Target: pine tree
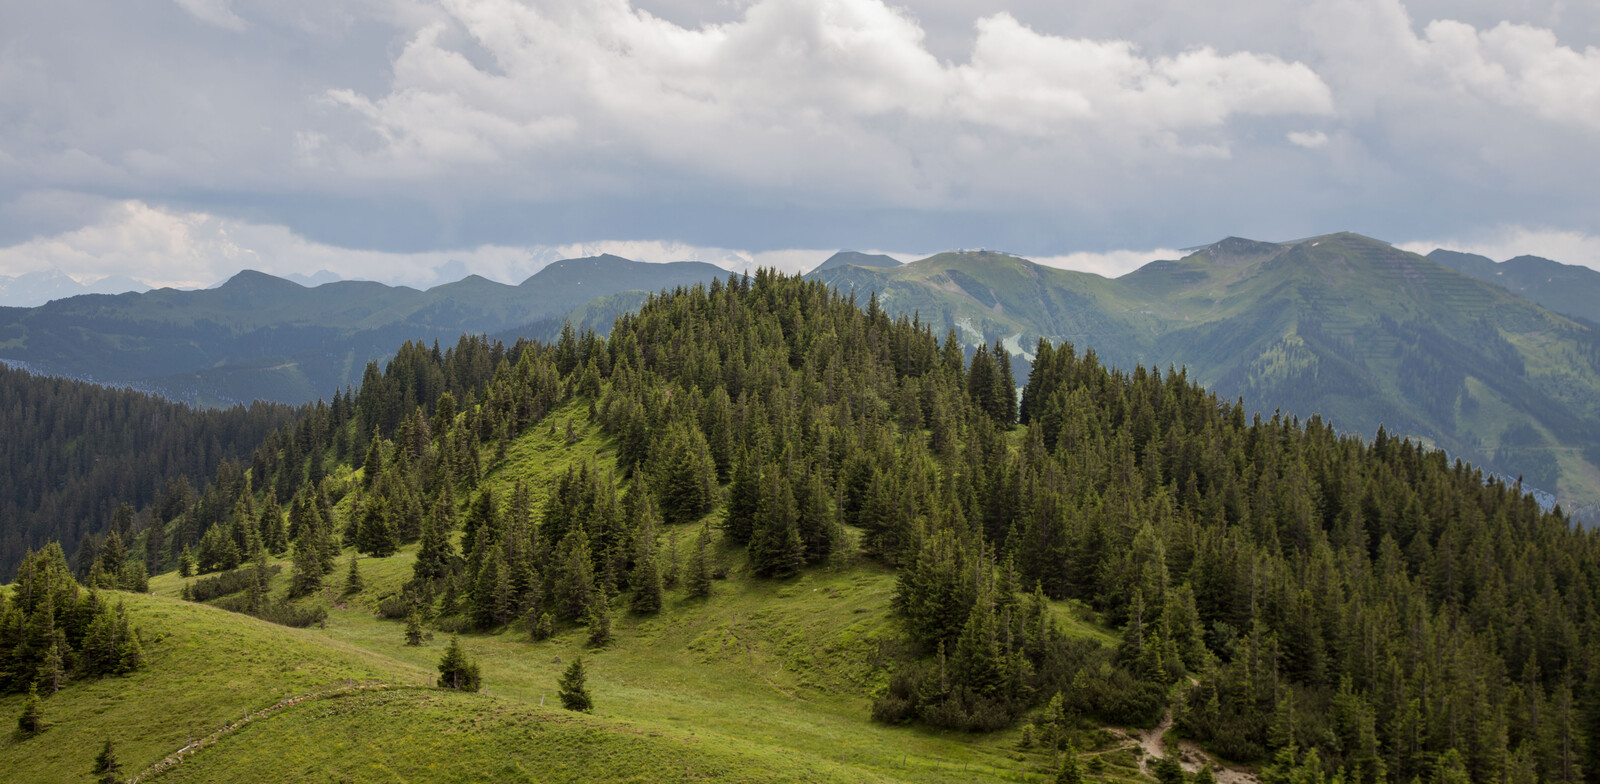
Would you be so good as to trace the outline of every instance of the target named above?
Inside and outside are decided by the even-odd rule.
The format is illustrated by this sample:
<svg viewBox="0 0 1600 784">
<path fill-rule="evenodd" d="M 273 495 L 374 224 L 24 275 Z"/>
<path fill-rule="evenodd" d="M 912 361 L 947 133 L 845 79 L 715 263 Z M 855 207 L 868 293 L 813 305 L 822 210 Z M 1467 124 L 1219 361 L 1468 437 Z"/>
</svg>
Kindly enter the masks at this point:
<svg viewBox="0 0 1600 784">
<path fill-rule="evenodd" d="M 121 772 L 122 768 L 121 764 L 116 757 L 113 744 L 110 739 L 106 739 L 101 750 L 97 756 L 91 774 L 95 776 L 98 784 L 119 784 L 122 780 Z"/>
<path fill-rule="evenodd" d="M 392 501 L 387 495 L 375 494 L 368 499 L 360 515 L 356 538 L 357 547 L 360 552 L 376 557 L 387 557 L 397 551 L 398 537 L 393 518 Z"/>
<path fill-rule="evenodd" d="M 588 712 L 592 710 L 592 701 L 586 689 L 586 676 L 581 656 L 574 659 L 559 680 L 559 695 L 564 708 L 571 711 Z"/>
<path fill-rule="evenodd" d="M 752 572 L 758 575 L 772 577 L 787 577 L 798 573 L 804 562 L 804 550 L 799 538 L 794 497 L 788 481 L 774 464 L 765 473 L 760 506 L 748 548 Z"/>
<path fill-rule="evenodd" d="M 413 567 L 413 579 L 419 582 L 428 583 L 442 579 L 449 573 L 450 563 L 455 551 L 449 537 L 451 523 L 447 495 L 444 491 L 436 501 L 433 512 L 424 522 L 420 545 Z"/>
<path fill-rule="evenodd" d="M 747 544 L 753 535 L 756 518 L 760 515 L 762 490 L 760 471 L 749 455 L 741 457 L 733 472 L 722 528 L 725 539 L 730 543 L 741 546 Z"/>
<path fill-rule="evenodd" d="M 292 565 L 293 573 L 291 577 L 291 594 L 295 596 L 304 596 L 321 589 L 324 573 L 320 549 L 316 542 L 316 530 L 311 527 L 301 530 L 301 535 L 295 545 Z"/>
<path fill-rule="evenodd" d="M 364 583 L 358 567 L 358 555 L 353 552 L 349 559 L 349 565 L 344 592 L 345 595 L 353 595 L 361 592 L 363 588 Z"/>
<path fill-rule="evenodd" d="M 554 588 L 552 597 L 557 615 L 565 620 L 574 621 L 587 617 L 592 603 L 597 600 L 592 557 L 588 539 L 582 528 L 575 528 L 563 538 L 558 550 Z"/>
<path fill-rule="evenodd" d="M 24 736 L 36 734 L 44 729 L 43 716 L 40 699 L 35 685 L 30 684 L 27 697 L 18 720 L 18 729 Z"/>
<path fill-rule="evenodd" d="M 637 614 L 653 614 L 661 610 L 663 589 L 661 573 L 656 562 L 653 548 L 650 548 L 636 561 L 632 578 L 634 589 L 632 608 Z"/>
<path fill-rule="evenodd" d="M 437 682 L 438 687 L 473 692 L 479 691 L 481 685 L 481 678 L 478 664 L 472 660 L 461 647 L 458 638 L 454 634 L 438 665 L 440 675 Z"/>
<path fill-rule="evenodd" d="M 194 556 L 188 545 L 184 545 L 179 557 L 178 573 L 180 577 L 187 578 L 194 575 L 196 565 Z"/>
<path fill-rule="evenodd" d="M 528 621 L 530 637 L 535 641 L 542 641 L 551 637 L 553 633 L 554 622 L 552 616 L 547 612 L 541 612 L 536 609 L 530 613 Z"/>
<path fill-rule="evenodd" d="M 603 647 L 611 642 L 611 613 L 608 601 L 602 593 L 592 604 L 588 621 L 590 632 L 587 643 L 591 647 Z"/>
<path fill-rule="evenodd" d="M 407 615 L 405 631 L 406 646 L 419 646 L 423 643 L 424 632 L 420 616 L 417 612 L 413 611 Z"/>
<path fill-rule="evenodd" d="M 1175 754 L 1167 753 L 1155 761 L 1152 766 L 1153 774 L 1159 784 L 1184 784 L 1186 777 L 1180 763 Z"/>
<path fill-rule="evenodd" d="M 1084 780 L 1077 751 L 1072 743 L 1068 742 L 1064 751 L 1053 784 L 1083 784 Z"/>
<path fill-rule="evenodd" d="M 709 529 L 703 528 L 686 566 L 684 579 L 688 597 L 705 597 L 711 594 L 711 569 L 707 549 L 709 537 Z"/>
</svg>

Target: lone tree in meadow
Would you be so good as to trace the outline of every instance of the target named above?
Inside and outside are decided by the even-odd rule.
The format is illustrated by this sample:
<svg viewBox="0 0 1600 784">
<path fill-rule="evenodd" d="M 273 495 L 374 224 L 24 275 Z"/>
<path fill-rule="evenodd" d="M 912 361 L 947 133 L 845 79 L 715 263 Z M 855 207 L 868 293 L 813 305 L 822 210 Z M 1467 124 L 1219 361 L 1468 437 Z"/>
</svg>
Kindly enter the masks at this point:
<svg viewBox="0 0 1600 784">
<path fill-rule="evenodd" d="M 407 615 L 405 633 L 406 645 L 411 646 L 421 646 L 423 641 L 424 632 L 420 616 L 414 611 Z"/>
<path fill-rule="evenodd" d="M 575 711 L 588 712 L 592 710 L 592 702 L 586 688 L 586 678 L 582 658 L 578 657 L 568 667 L 559 682 L 559 695 L 564 709 Z"/>
<path fill-rule="evenodd" d="M 364 582 L 360 573 L 358 565 L 358 554 L 352 553 L 349 560 L 349 569 L 347 575 L 344 593 L 347 595 L 353 595 L 361 592 L 364 586 Z"/>
<path fill-rule="evenodd" d="M 440 673 L 437 685 L 444 688 L 475 692 L 481 688 L 481 680 L 479 667 L 476 662 L 471 661 L 460 645 L 457 637 L 453 636 L 438 666 Z"/>
<path fill-rule="evenodd" d="M 94 767 L 91 772 L 95 777 L 98 784 L 120 784 L 123 780 L 121 773 L 122 767 L 115 754 L 113 744 L 110 739 L 106 739 L 102 748 L 95 760 Z"/>
<path fill-rule="evenodd" d="M 42 730 L 44 726 L 42 711 L 36 685 L 30 684 L 27 698 L 24 704 L 23 710 L 18 719 L 18 729 L 24 735 L 30 736 L 36 734 Z"/>
</svg>

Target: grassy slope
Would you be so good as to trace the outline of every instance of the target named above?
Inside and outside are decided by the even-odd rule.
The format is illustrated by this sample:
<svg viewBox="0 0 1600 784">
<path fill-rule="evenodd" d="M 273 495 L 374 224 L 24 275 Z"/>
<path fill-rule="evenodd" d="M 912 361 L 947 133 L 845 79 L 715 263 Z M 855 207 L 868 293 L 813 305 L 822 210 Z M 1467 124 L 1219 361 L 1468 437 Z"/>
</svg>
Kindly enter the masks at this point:
<svg viewBox="0 0 1600 784">
<path fill-rule="evenodd" d="M 697 601 L 671 589 L 659 616 L 637 617 L 617 606 L 613 644 L 601 651 L 585 650 L 586 629 L 565 629 L 548 641 L 533 643 L 519 625 L 461 639 L 484 668 L 485 693 L 469 696 L 420 687 L 368 692 L 301 703 L 230 733 L 158 779 L 164 781 L 231 781 L 246 771 L 258 780 L 406 781 L 985 781 L 1038 779 L 1052 760 L 1045 752 L 1016 750 L 1017 731 L 975 735 L 879 725 L 868 720 L 870 696 L 887 678 L 885 655 L 899 636 L 888 610 L 895 577 L 872 563 L 846 557 L 787 581 L 748 580 L 741 551 L 718 550 L 731 578 L 716 583 L 711 598 Z M 363 592 L 340 597 L 333 588 L 300 601 L 332 605 L 325 629 L 292 630 L 177 599 L 185 581 L 170 573 L 151 580 L 154 595 L 126 597 L 150 653 L 150 666 L 130 677 L 75 685 L 45 702 L 52 728 L 36 739 L 0 741 L 0 768 L 27 782 L 82 779 L 103 737 L 113 737 L 130 775 L 246 713 L 356 677 L 413 687 L 430 685 L 446 639 L 440 634 L 421 647 L 404 646 L 401 623 L 376 617 L 375 605 L 410 577 L 414 545 L 387 559 L 362 559 Z M 512 444 L 485 482 L 507 491 L 520 476 L 538 499 L 567 465 L 591 461 L 603 471 L 613 465 L 606 444 L 587 420 L 586 406 L 570 405 L 551 414 L 557 431 L 538 425 Z M 582 717 L 558 708 L 556 678 L 577 655 L 585 655 L 596 712 Z M 1056 615 L 1070 633 L 1112 639 L 1059 605 Z M 676 527 L 680 557 L 687 558 L 701 527 L 691 524 Z M 1134 776 L 1124 755 L 1106 755 L 1112 771 Z M 0 715 L 16 716 L 21 697 L 0 699 Z M 288 564 L 271 587 L 280 596 L 288 583 Z M 579 438 L 568 444 L 564 424 L 570 417 Z"/>
</svg>

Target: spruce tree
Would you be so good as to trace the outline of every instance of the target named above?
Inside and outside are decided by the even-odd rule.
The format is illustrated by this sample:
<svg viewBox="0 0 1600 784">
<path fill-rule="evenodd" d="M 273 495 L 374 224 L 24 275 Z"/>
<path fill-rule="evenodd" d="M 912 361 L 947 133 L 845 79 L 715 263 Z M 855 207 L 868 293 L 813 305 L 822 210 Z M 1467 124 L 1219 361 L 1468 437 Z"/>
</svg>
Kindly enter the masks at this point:
<svg viewBox="0 0 1600 784">
<path fill-rule="evenodd" d="M 385 495 L 375 494 L 368 499 L 360 515 L 356 538 L 357 547 L 360 552 L 376 557 L 386 557 L 393 554 L 397 548 L 398 538 L 394 522 L 391 499 Z"/>
<path fill-rule="evenodd" d="M 1053 784 L 1083 784 L 1084 778 L 1077 751 L 1074 745 L 1069 741 L 1066 745 Z"/>
<path fill-rule="evenodd" d="M 799 537 L 794 497 L 788 481 L 779 468 L 773 464 L 765 473 L 764 488 L 754 530 L 748 545 L 751 568 L 755 574 L 768 577 L 787 577 L 798 573 L 804 562 L 804 549 Z"/>
<path fill-rule="evenodd" d="M 106 739 L 101 750 L 97 756 L 91 774 L 95 776 L 98 784 L 119 784 L 123 779 L 121 775 L 122 766 L 116 757 L 113 744 L 110 739 Z"/>
<path fill-rule="evenodd" d="M 419 646 L 423 643 L 424 632 L 420 616 L 417 612 L 413 611 L 407 615 L 405 631 L 406 646 Z"/>
<path fill-rule="evenodd" d="M 178 572 L 180 577 L 185 578 L 193 576 L 195 572 L 195 558 L 188 545 L 184 545 L 179 557 Z"/>
<path fill-rule="evenodd" d="M 744 545 L 749 542 L 754 532 L 756 518 L 760 515 L 762 490 L 760 471 L 753 460 L 747 454 L 741 457 L 733 472 L 722 528 L 725 539 L 734 545 Z"/>
<path fill-rule="evenodd" d="M 592 710 L 592 701 L 586 689 L 586 676 L 581 656 L 574 659 L 559 680 L 559 695 L 564 708 L 571 711 L 588 712 Z"/>
<path fill-rule="evenodd" d="M 443 578 L 448 574 L 454 550 L 449 538 L 450 518 L 447 498 L 448 492 L 443 492 L 435 503 L 433 513 L 425 519 L 419 548 L 413 567 L 413 580 L 423 583 L 430 583 Z"/>
<path fill-rule="evenodd" d="M 453 635 L 438 665 L 440 675 L 437 682 L 438 687 L 473 692 L 479 691 L 481 685 L 481 678 L 478 664 L 472 660 L 460 646 L 459 638 Z"/>
<path fill-rule="evenodd" d="M 530 612 L 528 621 L 530 637 L 535 641 L 542 641 L 550 638 L 553 633 L 554 620 L 548 612 L 541 612 L 537 609 Z"/>
<path fill-rule="evenodd" d="M 709 537 L 709 529 L 702 529 L 686 567 L 684 580 L 688 596 L 693 597 L 707 597 L 711 592 L 711 567 L 707 550 Z"/>
<path fill-rule="evenodd" d="M 1185 784 L 1186 777 L 1177 756 L 1170 752 L 1156 760 L 1152 766 L 1153 774 L 1159 784 Z"/>
<path fill-rule="evenodd" d="M 602 592 L 592 604 L 588 621 L 590 632 L 587 643 L 591 647 L 603 647 L 611 642 L 611 615 L 609 602 Z"/>
<path fill-rule="evenodd" d="M 634 611 L 641 614 L 654 614 L 662 608 L 662 595 L 663 589 L 661 573 L 655 559 L 654 550 L 650 547 L 635 564 L 632 579 L 634 590 L 632 605 Z"/>
<path fill-rule="evenodd" d="M 18 719 L 18 729 L 25 736 L 36 734 L 44 729 L 43 715 L 40 699 L 35 685 L 30 684 L 27 697 L 22 711 Z"/>
<path fill-rule="evenodd" d="M 292 565 L 291 592 L 292 596 L 304 596 L 321 589 L 324 573 L 320 550 L 316 542 L 316 530 L 312 528 L 302 529 L 301 534 L 295 545 Z"/>
<path fill-rule="evenodd" d="M 349 565 L 344 592 L 345 595 L 353 595 L 358 593 L 363 589 L 364 583 L 358 567 L 358 555 L 353 552 L 349 559 Z"/>
</svg>

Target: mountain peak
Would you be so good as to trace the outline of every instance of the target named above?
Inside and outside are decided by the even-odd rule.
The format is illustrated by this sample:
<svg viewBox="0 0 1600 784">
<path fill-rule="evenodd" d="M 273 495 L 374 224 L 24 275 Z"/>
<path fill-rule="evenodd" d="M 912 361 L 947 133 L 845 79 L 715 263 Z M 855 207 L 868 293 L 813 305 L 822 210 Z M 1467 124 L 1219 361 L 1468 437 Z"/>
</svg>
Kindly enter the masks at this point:
<svg viewBox="0 0 1600 784">
<path fill-rule="evenodd" d="M 811 271 L 814 272 L 844 266 L 852 266 L 882 268 L 893 268 L 903 265 L 900 261 L 884 254 L 868 254 L 855 251 L 849 251 L 841 250 L 830 257 Z"/>
<path fill-rule="evenodd" d="M 300 289 L 304 287 L 300 284 L 262 272 L 250 269 L 245 269 L 240 271 L 220 285 L 215 289 L 237 292 L 285 290 L 290 289 Z"/>
</svg>

